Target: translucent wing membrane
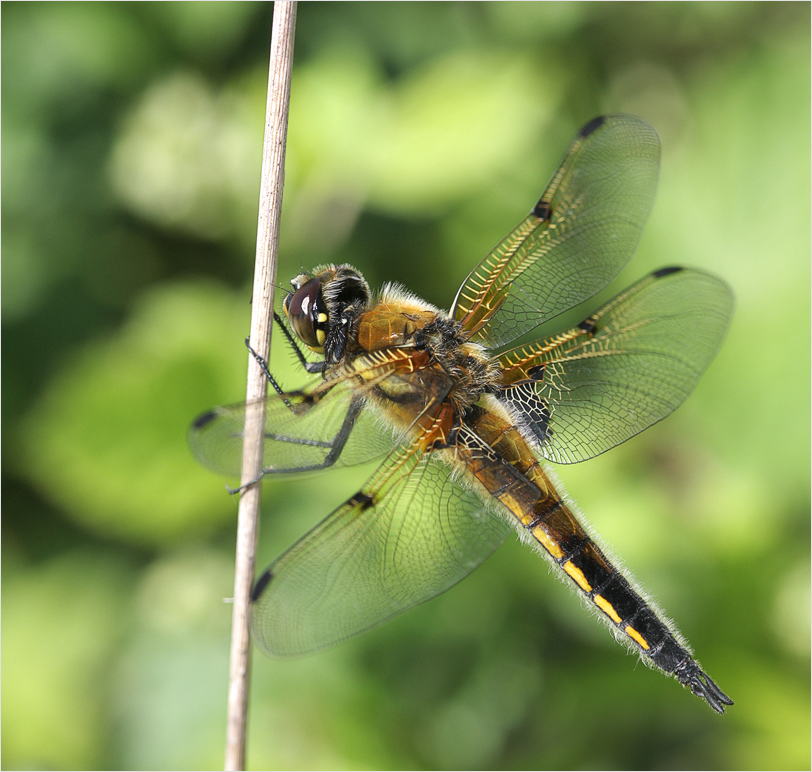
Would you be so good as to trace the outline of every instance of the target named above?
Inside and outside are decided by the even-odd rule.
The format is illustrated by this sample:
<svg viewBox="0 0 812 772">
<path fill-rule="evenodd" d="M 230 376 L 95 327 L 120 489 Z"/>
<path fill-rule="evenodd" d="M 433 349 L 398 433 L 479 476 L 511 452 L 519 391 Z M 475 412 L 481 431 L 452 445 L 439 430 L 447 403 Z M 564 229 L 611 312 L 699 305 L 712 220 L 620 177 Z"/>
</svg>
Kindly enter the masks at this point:
<svg viewBox="0 0 812 772">
<path fill-rule="evenodd" d="M 450 315 L 475 337 L 491 347 L 502 346 L 601 290 L 615 277 L 633 253 L 653 202 L 659 169 L 660 147 L 658 135 L 648 123 L 632 116 L 618 115 L 593 120 L 580 131 L 534 210 L 474 269 L 457 293 Z"/>
<path fill-rule="evenodd" d="M 203 465 L 225 476 L 238 478 L 241 473 L 243 433 L 246 422 L 264 410 L 264 434 L 263 465 L 265 473 L 300 472 L 362 463 L 385 455 L 396 445 L 397 433 L 380 418 L 365 397 L 365 388 L 349 377 L 343 376 L 305 391 L 270 396 L 265 402 L 244 403 L 216 408 L 200 416 L 191 427 L 189 438 L 193 453 Z"/>
<path fill-rule="evenodd" d="M 411 445 L 391 455 L 359 493 L 346 502 L 269 567 L 254 586 L 252 624 L 256 642 L 273 655 L 298 654 L 329 646 L 359 633 L 450 588 L 481 564 L 504 540 L 511 529 L 508 524 L 486 510 L 481 500 L 452 481 L 449 469 L 433 455 L 423 455 Z"/>
<path fill-rule="evenodd" d="M 733 309 L 733 296 L 725 282 L 707 274 L 688 269 L 670 268 L 654 272 L 616 297 L 579 325 L 565 333 L 505 352 L 500 356 L 506 387 L 500 396 L 521 420 L 531 438 L 537 442 L 542 456 L 558 463 L 580 463 L 624 441 L 671 413 L 688 395 L 718 349 L 725 334 Z"/>
</svg>

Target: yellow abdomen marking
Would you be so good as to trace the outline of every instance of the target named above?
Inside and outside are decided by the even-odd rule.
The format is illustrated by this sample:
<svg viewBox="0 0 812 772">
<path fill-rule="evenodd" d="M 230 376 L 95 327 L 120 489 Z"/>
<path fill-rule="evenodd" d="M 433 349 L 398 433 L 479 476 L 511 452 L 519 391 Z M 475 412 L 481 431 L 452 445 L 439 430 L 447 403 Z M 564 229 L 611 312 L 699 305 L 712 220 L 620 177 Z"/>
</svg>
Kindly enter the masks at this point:
<svg viewBox="0 0 812 772">
<path fill-rule="evenodd" d="M 582 571 L 569 561 L 562 565 L 563 570 L 579 585 L 584 592 L 590 592 L 592 588 L 586 579 Z"/>
<path fill-rule="evenodd" d="M 563 557 L 564 553 L 560 546 L 548 536 L 542 527 L 538 526 L 531 531 L 533 535 L 544 548 L 548 552 L 556 559 L 560 559 Z"/>
<path fill-rule="evenodd" d="M 638 643 L 643 649 L 647 650 L 650 648 L 647 642 L 640 634 L 640 633 L 630 626 L 626 625 L 625 630 L 626 634 Z"/>
<path fill-rule="evenodd" d="M 621 619 L 612 605 L 604 598 L 600 595 L 595 595 L 593 598 L 594 603 L 608 616 L 617 624 L 621 623 Z M 630 628 L 627 628 L 627 633 Z"/>
</svg>

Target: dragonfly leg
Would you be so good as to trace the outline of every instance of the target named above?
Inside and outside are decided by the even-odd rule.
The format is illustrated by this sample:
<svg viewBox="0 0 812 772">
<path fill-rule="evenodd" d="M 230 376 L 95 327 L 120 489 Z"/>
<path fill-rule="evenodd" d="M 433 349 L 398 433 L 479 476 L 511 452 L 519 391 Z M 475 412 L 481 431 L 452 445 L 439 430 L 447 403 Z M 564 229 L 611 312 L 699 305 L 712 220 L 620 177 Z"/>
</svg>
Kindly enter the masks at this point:
<svg viewBox="0 0 812 772">
<path fill-rule="evenodd" d="M 300 466 L 290 469 L 268 468 L 263 471 L 263 475 L 271 473 L 276 474 L 311 471 L 318 471 L 329 467 L 335 464 L 344 449 L 353 429 L 356 420 L 365 404 L 365 399 L 354 398 L 351 402 L 340 428 L 329 445 L 330 449 L 321 463 L 307 466 Z M 313 442 L 304 440 L 301 444 L 313 444 Z M 285 441 L 295 441 L 293 437 Z"/>
<path fill-rule="evenodd" d="M 274 318 L 278 326 L 282 331 L 304 369 L 309 373 L 319 373 L 324 371 L 324 362 L 308 362 L 283 320 L 275 311 Z M 277 394 L 282 395 L 283 391 L 269 370 L 266 360 L 255 351 L 250 344 L 250 339 L 246 337 L 245 342 L 246 346 L 251 354 L 257 362 L 266 378 L 271 384 Z"/>
<path fill-rule="evenodd" d="M 257 362 L 266 378 L 270 383 L 276 392 L 282 399 L 285 405 L 293 412 L 294 408 L 285 395 L 285 393 L 273 376 L 268 368 L 266 360 L 255 351 L 250 344 L 250 339 L 246 337 L 245 342 L 246 346 L 251 354 Z"/>
<path fill-rule="evenodd" d="M 365 404 L 363 399 L 355 398 L 351 402 L 341 426 L 332 441 L 328 444 L 317 441 L 288 437 L 265 435 L 266 439 L 278 439 L 293 444 L 299 444 L 323 447 L 330 447 L 329 451 L 321 463 L 290 468 L 264 468 L 257 477 L 233 489 L 226 484 L 227 491 L 233 495 L 242 491 L 259 481 L 268 474 L 280 474 L 318 471 L 328 468 L 336 463 L 345 447 L 350 436 L 356 420 Z"/>
<path fill-rule="evenodd" d="M 282 331 L 304 369 L 309 373 L 319 373 L 324 371 L 325 364 L 324 361 L 320 362 L 308 362 L 300 348 L 295 338 L 291 333 L 284 321 L 275 311 L 274 314 L 274 319 L 277 325 Z M 263 371 L 267 373 L 267 367 Z"/>
<path fill-rule="evenodd" d="M 226 490 L 230 495 L 234 495 L 240 493 L 261 480 L 265 475 L 265 470 L 263 470 L 253 479 L 248 482 L 241 485 L 236 488 L 232 488 L 226 483 Z"/>
<path fill-rule="evenodd" d="M 258 363 L 263 373 L 279 396 L 283 394 L 283 391 L 270 372 L 267 365 L 266 360 L 255 351 L 250 344 L 250 339 L 246 337 L 245 344 L 250 353 Z"/>
</svg>

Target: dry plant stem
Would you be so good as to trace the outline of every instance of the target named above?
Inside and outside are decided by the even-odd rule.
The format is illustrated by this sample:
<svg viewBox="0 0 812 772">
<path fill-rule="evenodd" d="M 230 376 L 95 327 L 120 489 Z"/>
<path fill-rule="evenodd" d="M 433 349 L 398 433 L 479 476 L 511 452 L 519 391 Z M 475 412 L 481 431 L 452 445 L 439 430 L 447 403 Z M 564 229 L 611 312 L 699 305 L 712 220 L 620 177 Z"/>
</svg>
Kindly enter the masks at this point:
<svg viewBox="0 0 812 772">
<path fill-rule="evenodd" d="M 284 176 L 284 167 L 296 9 L 296 2 L 277 0 L 274 5 L 259 211 L 250 341 L 252 348 L 267 360 L 269 355 L 277 252 Z M 228 705 L 227 740 L 225 762 L 225 770 L 242 770 L 245 766 L 245 747 L 250 656 L 250 593 L 254 576 L 260 493 L 260 484 L 256 483 L 242 492 L 239 505 Z M 257 478 L 262 466 L 262 435 L 264 416 L 264 410 L 255 421 L 245 423 L 243 452 L 242 484 Z M 249 356 L 246 401 L 264 400 L 268 383 L 254 357 Z"/>
</svg>

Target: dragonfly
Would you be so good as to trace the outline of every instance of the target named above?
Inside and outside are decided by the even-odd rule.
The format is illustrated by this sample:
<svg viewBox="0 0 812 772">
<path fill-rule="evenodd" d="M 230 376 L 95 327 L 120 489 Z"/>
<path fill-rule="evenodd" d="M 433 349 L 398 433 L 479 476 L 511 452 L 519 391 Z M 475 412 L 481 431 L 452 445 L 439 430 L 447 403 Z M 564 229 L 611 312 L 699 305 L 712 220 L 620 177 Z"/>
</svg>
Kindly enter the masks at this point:
<svg viewBox="0 0 812 772">
<path fill-rule="evenodd" d="M 300 654 L 335 645 L 449 589 L 480 565 L 513 532 L 539 552 L 584 597 L 618 638 L 650 665 L 674 677 L 721 714 L 733 702 L 701 668 L 681 634 L 607 552 L 545 463 L 573 464 L 599 455 L 664 418 L 683 402 L 720 347 L 733 312 L 733 295 L 725 281 L 698 269 L 670 266 L 650 273 L 571 328 L 525 344 L 519 338 L 596 294 L 611 282 L 633 254 L 653 203 L 661 159 L 658 133 L 645 120 L 625 114 L 594 118 L 577 133 L 552 179 L 531 212 L 469 273 L 446 313 L 394 284 L 374 294 L 360 272 L 349 265 L 325 265 L 294 277 L 276 320 L 309 377 L 302 389 L 285 392 L 255 353 L 275 391 L 266 400 L 215 408 L 201 415 L 190 428 L 191 449 L 204 465 L 226 476 L 239 477 L 246 421 L 263 420 L 263 476 L 339 468 L 383 458 L 368 482 L 268 567 L 255 582 L 251 596 L 253 637 L 262 650 L 277 656 Z"/>
</svg>

